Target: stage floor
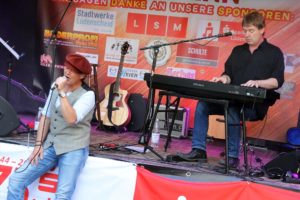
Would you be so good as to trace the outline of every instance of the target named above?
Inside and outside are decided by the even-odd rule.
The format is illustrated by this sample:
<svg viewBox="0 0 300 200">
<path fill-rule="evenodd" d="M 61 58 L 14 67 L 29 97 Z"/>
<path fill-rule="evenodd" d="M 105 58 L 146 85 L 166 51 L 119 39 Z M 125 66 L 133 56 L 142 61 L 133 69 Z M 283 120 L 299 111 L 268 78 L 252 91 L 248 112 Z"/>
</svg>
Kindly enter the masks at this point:
<svg viewBox="0 0 300 200">
<path fill-rule="evenodd" d="M 90 148 L 90 156 L 107 158 L 135 163 L 144 167 L 151 171 L 173 179 L 177 179 L 198 182 L 218 182 L 244 180 L 259 183 L 290 190 L 296 191 L 300 191 L 300 184 L 285 183 L 278 179 L 271 179 L 266 176 L 260 177 L 250 177 L 249 174 L 245 174 L 244 166 L 243 151 L 240 155 L 240 166 L 234 170 L 229 170 L 228 175 L 218 172 L 220 168 L 218 162 L 221 158 L 220 154 L 224 151 L 225 141 L 214 139 L 208 139 L 207 144 L 208 163 L 201 164 L 196 162 L 168 162 L 161 159 L 149 150 L 145 154 L 143 145 L 138 144 L 141 133 L 124 131 L 120 133 L 100 130 L 97 127 L 98 124 L 93 124 Z M 179 153 L 177 152 L 185 153 L 189 152 L 191 147 L 191 141 L 190 137 L 184 138 L 172 138 L 168 149 L 165 152 L 164 147 L 166 140 L 166 136 L 161 136 L 159 146 L 153 150 L 160 156 L 165 159 L 167 155 Z M 280 152 L 273 151 L 263 148 L 249 146 L 252 151 L 248 151 L 248 162 L 250 169 L 260 169 L 265 164 L 276 157 Z M 12 143 L 16 144 L 32 146 L 35 140 L 35 133 L 30 133 L 26 132 L 22 133 L 24 129 L 22 127 L 5 136 L 0 138 L 0 142 Z M 25 124 L 33 120 L 33 116 L 22 116 L 21 119 Z M 256 162 L 260 160 L 262 162 Z"/>
</svg>

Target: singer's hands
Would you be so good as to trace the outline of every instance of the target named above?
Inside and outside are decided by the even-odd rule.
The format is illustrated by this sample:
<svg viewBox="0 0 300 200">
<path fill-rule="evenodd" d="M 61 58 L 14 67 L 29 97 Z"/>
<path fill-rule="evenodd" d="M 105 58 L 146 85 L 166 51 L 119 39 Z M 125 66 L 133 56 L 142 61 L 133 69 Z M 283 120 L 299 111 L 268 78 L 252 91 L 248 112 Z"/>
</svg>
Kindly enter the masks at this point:
<svg viewBox="0 0 300 200">
<path fill-rule="evenodd" d="M 65 87 L 66 82 L 67 80 L 66 76 L 60 76 L 62 77 L 58 77 L 55 82 L 55 85 L 58 91 L 62 91 Z"/>
<path fill-rule="evenodd" d="M 39 159 L 43 159 L 44 155 L 43 150 L 43 146 L 35 146 L 35 147 L 29 158 L 28 158 L 31 164 L 34 165 L 38 165 L 38 161 Z"/>
</svg>

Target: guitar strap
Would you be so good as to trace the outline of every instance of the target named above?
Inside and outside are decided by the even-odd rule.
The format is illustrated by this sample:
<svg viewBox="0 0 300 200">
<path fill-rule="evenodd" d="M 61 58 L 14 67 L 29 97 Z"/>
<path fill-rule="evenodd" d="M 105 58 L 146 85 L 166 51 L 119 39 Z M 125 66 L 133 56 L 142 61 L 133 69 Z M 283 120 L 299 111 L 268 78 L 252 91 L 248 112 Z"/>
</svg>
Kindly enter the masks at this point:
<svg viewBox="0 0 300 200">
<path fill-rule="evenodd" d="M 109 96 L 107 108 L 108 112 L 108 118 L 111 124 L 115 127 L 116 127 L 118 126 L 113 123 L 111 118 L 112 118 L 113 105 L 114 95 L 114 91 L 113 93 L 114 89 L 115 83 L 116 82 L 112 83 L 110 87 Z"/>
</svg>

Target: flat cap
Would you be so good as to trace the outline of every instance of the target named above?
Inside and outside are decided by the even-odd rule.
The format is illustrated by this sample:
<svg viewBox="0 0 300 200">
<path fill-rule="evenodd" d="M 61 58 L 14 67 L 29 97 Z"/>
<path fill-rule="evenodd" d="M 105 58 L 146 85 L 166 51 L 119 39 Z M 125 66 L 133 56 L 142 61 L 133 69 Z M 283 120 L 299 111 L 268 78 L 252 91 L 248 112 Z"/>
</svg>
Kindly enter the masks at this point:
<svg viewBox="0 0 300 200">
<path fill-rule="evenodd" d="M 89 62 L 84 56 L 77 54 L 68 54 L 65 59 L 65 63 L 63 64 L 67 67 L 71 67 L 74 68 L 78 70 L 78 72 L 88 75 L 91 73 L 91 66 Z"/>
</svg>

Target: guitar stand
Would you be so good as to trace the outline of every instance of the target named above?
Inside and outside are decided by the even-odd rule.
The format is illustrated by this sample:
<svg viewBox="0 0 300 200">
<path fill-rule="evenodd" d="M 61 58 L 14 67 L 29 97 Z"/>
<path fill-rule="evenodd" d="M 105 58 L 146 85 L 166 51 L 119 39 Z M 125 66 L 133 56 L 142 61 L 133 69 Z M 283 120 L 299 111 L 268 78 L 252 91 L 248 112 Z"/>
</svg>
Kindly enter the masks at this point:
<svg viewBox="0 0 300 200">
<path fill-rule="evenodd" d="M 98 68 L 97 64 L 92 64 L 93 74 L 93 80 L 95 91 L 96 100 L 95 104 L 96 110 L 96 115 L 98 122 L 98 124 L 96 129 L 99 130 L 104 130 L 104 128 L 101 117 L 100 105 L 99 94 L 98 84 L 97 73 L 97 66 Z"/>
</svg>

